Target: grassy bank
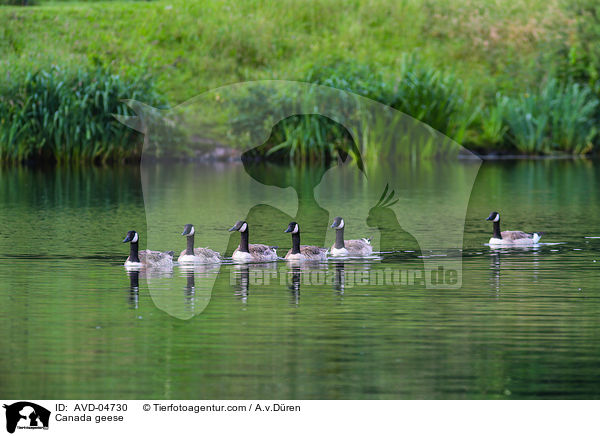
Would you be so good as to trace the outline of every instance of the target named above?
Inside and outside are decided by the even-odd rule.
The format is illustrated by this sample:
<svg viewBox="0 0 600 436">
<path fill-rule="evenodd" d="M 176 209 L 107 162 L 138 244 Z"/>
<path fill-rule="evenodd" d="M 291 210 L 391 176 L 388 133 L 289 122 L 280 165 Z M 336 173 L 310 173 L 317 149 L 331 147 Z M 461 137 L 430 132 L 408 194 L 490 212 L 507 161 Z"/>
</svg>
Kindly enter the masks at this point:
<svg viewBox="0 0 600 436">
<path fill-rule="evenodd" d="M 292 0 L 235 2 L 223 0 L 189 4 L 179 0 L 144 2 L 41 2 L 29 7 L 0 6 L 0 76 L 3 90 L 12 89 L 8 84 L 24 80 L 26 74 L 57 65 L 67 71 L 104 69 L 124 77 L 153 76 L 158 90 L 173 106 L 210 88 L 238 82 L 261 79 L 309 80 L 349 90 L 384 102 L 427 123 L 470 148 L 484 152 L 555 153 L 586 153 L 596 147 L 597 98 L 594 11 L 593 3 L 582 0 L 518 1 L 500 0 L 493 3 L 474 0 L 407 0 L 400 2 L 388 0 L 310 0 L 300 5 Z M 316 128 L 304 120 L 290 120 L 285 130 L 302 136 Z M 290 144 L 298 143 L 292 138 L 284 138 Z"/>
<path fill-rule="evenodd" d="M 353 59 L 359 63 L 395 71 L 401 66 L 403 53 L 417 51 L 434 69 L 449 69 L 478 92 L 495 94 L 498 89 L 510 91 L 526 89 L 538 83 L 539 75 L 555 68 L 555 54 L 562 49 L 574 26 L 555 0 L 512 1 L 502 0 L 494 3 L 470 0 L 407 0 L 399 2 L 388 0 L 309 0 L 300 5 L 292 0 L 235 2 L 226 0 L 207 1 L 189 4 L 177 0 L 144 2 L 93 2 L 41 3 L 38 7 L 4 7 L 0 14 L 0 27 L 3 31 L 1 64 L 4 71 L 21 64 L 40 66 L 57 63 L 62 66 L 87 64 L 108 66 L 116 73 L 142 64 L 156 77 L 158 87 L 175 104 L 208 89 L 245 80 L 268 79 L 302 79 L 315 62 Z"/>
</svg>

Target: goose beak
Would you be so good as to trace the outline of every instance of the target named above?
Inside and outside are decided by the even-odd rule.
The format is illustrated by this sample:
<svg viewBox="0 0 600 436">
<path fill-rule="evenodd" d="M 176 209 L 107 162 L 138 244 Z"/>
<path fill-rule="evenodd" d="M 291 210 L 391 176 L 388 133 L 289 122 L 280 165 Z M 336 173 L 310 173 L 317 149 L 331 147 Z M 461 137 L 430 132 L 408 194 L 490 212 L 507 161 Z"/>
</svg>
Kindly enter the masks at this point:
<svg viewBox="0 0 600 436">
<path fill-rule="evenodd" d="M 232 226 L 229 230 L 229 232 L 236 231 L 241 231 L 242 227 L 244 227 L 244 231 L 246 229 L 245 225 L 247 224 L 243 221 L 237 221 L 234 226 Z"/>
<path fill-rule="evenodd" d="M 131 235 L 128 234 L 122 242 L 124 243 L 131 242 L 132 238 L 131 239 Z"/>
</svg>

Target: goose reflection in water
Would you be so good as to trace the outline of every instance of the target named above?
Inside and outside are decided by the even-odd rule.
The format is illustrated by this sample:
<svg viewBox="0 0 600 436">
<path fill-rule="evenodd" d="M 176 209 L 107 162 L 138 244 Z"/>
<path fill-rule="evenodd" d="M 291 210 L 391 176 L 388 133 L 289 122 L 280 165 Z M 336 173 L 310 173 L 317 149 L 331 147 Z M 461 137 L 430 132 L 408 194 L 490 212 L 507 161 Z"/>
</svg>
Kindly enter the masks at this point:
<svg viewBox="0 0 600 436">
<path fill-rule="evenodd" d="M 299 304 L 301 286 L 316 287 L 322 286 L 327 283 L 329 271 L 327 264 L 316 262 L 304 262 L 290 261 L 288 264 L 289 270 L 287 271 L 286 284 L 291 293 L 292 298 L 292 302 L 295 306 Z"/>
<path fill-rule="evenodd" d="M 501 289 L 503 275 L 508 277 L 516 275 L 523 278 L 531 275 L 533 282 L 537 282 L 539 278 L 540 246 L 532 246 L 496 247 L 490 246 L 490 288 L 499 296 Z"/>
<path fill-rule="evenodd" d="M 191 269 L 184 272 L 186 279 L 186 285 L 184 288 L 184 297 L 185 305 L 193 312 L 194 308 L 195 294 L 195 270 Z"/>
<path fill-rule="evenodd" d="M 301 283 L 301 269 L 299 265 L 295 265 L 291 267 L 291 281 L 288 288 L 291 292 L 292 304 L 297 305 L 299 304 L 300 293 Z"/>
<path fill-rule="evenodd" d="M 253 273 L 253 279 L 258 283 L 267 283 L 271 280 L 266 275 L 274 275 L 277 271 L 277 264 L 273 262 L 269 262 L 265 263 L 237 264 L 232 265 L 233 269 L 232 272 L 235 276 L 234 293 L 243 303 L 247 303 L 250 289 L 251 278 L 250 274 Z"/>
<path fill-rule="evenodd" d="M 124 269 L 130 281 L 129 288 L 129 296 L 128 298 L 131 309 L 139 309 L 139 278 L 172 278 L 172 271 L 166 270 L 160 270 L 148 269 L 141 267 L 130 267 Z"/>
<path fill-rule="evenodd" d="M 141 281 L 146 280 L 148 284 L 149 295 L 153 303 L 160 309 L 175 317 L 182 319 L 188 319 L 203 312 L 210 302 L 214 282 L 220 270 L 220 264 L 204 264 L 200 265 L 191 265 L 187 267 L 179 266 L 175 272 L 143 269 L 135 269 L 126 271 L 130 281 L 128 290 L 130 307 L 137 310 L 140 305 L 139 291 Z M 244 279 L 242 285 L 246 290 L 241 293 L 247 294 L 249 279 Z M 251 265 L 250 269 L 255 268 Z"/>
<path fill-rule="evenodd" d="M 197 264 L 179 265 L 181 277 L 185 277 L 186 281 L 183 291 L 184 308 L 189 313 L 195 313 L 198 308 L 198 301 L 204 308 L 207 304 L 206 299 L 211 297 L 209 290 L 212 286 L 215 274 L 219 272 L 220 267 L 218 263 Z"/>
<path fill-rule="evenodd" d="M 140 274 L 138 270 L 132 270 L 127 272 L 127 276 L 128 274 L 130 280 L 129 295 L 129 304 L 132 309 L 139 309 L 139 274 Z"/>
<path fill-rule="evenodd" d="M 333 263 L 335 268 L 333 280 L 333 287 L 336 292 L 339 296 L 343 296 L 345 287 L 345 263 L 342 261 Z"/>
<path fill-rule="evenodd" d="M 234 293 L 243 303 L 247 303 L 249 292 L 249 267 L 246 263 L 241 265 L 235 265 L 233 272 L 235 275 Z"/>
</svg>

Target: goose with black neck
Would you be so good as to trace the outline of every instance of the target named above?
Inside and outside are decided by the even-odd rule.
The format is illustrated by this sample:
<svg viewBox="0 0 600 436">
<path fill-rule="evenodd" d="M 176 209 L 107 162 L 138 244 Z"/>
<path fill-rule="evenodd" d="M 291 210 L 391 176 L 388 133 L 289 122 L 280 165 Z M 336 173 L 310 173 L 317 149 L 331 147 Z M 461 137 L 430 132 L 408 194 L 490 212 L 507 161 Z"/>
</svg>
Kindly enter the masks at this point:
<svg viewBox="0 0 600 436">
<path fill-rule="evenodd" d="M 221 255 L 217 252 L 208 248 L 194 247 L 195 235 L 195 226 L 192 224 L 186 224 L 181 236 L 185 236 L 187 241 L 187 248 L 181 252 L 178 258 L 178 262 L 182 264 L 195 264 L 218 263 L 222 261 Z"/>
<path fill-rule="evenodd" d="M 343 217 L 335 217 L 331 226 L 336 230 L 336 239 L 334 244 L 331 249 L 331 255 L 336 257 L 359 256 L 370 256 L 374 252 L 370 242 L 371 238 L 365 238 L 349 240 L 344 240 L 344 235 L 345 223 Z"/>
<path fill-rule="evenodd" d="M 300 245 L 300 229 L 299 224 L 295 222 L 290 222 L 288 227 L 284 232 L 292 234 L 292 247 L 285 256 L 285 259 L 291 261 L 323 261 L 327 259 L 328 249 L 315 246 L 304 245 Z"/>
<path fill-rule="evenodd" d="M 173 267 L 173 251 L 164 252 L 149 250 L 139 250 L 139 235 L 135 230 L 131 230 L 127 234 L 122 243 L 130 243 L 130 253 L 124 264 L 125 267 L 132 268 L 146 268 L 169 269 Z"/>
<path fill-rule="evenodd" d="M 278 259 L 275 246 L 270 246 L 263 244 L 249 244 L 249 224 L 245 221 L 238 221 L 234 226 L 229 229 L 230 232 L 237 231 L 240 233 L 240 243 L 232 255 L 232 259 L 237 262 L 245 263 L 254 262 L 266 262 L 275 261 Z"/>
<path fill-rule="evenodd" d="M 533 245 L 538 243 L 544 233 L 542 232 L 527 233 L 522 231 L 501 231 L 500 226 L 500 214 L 495 211 L 490 213 L 490 214 L 486 220 L 493 222 L 493 235 L 489 241 L 489 245 L 499 245 L 506 246 L 517 245 L 521 246 L 526 245 Z"/>
</svg>

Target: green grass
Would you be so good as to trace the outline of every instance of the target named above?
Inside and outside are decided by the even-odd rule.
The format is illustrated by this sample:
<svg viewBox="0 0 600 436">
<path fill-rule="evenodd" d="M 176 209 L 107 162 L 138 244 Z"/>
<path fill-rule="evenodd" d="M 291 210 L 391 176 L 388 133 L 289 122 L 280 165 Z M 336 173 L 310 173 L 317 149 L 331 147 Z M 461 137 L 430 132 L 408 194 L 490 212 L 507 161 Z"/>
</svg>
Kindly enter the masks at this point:
<svg viewBox="0 0 600 436">
<path fill-rule="evenodd" d="M 0 70 L 7 72 L 16 64 L 103 65 L 119 73 L 135 65 L 145 65 L 156 78 L 158 87 L 175 105 L 207 89 L 245 80 L 268 79 L 303 79 L 315 63 L 324 64 L 351 59 L 358 63 L 399 73 L 404 53 L 418 51 L 421 58 L 433 67 L 440 69 L 452 68 L 455 75 L 481 93 L 494 95 L 497 89 L 524 89 L 537 83 L 540 71 L 546 71 L 553 66 L 552 54 L 564 45 L 567 32 L 573 27 L 557 5 L 558 1 L 499 0 L 495 4 L 470 0 L 401 1 L 383 0 L 307 0 L 299 8 L 297 2 L 290 0 L 274 2 L 263 0 L 240 2 L 225 0 L 204 1 L 191 4 L 176 0 L 145 2 L 91 2 L 45 3 L 31 7 L 5 7 L 0 10 Z"/>
<path fill-rule="evenodd" d="M 159 92 L 173 105 L 213 88 L 242 81 L 265 79 L 308 80 L 355 92 L 388 104 L 422 121 L 468 147 L 483 151 L 497 150 L 539 154 L 556 152 L 583 153 L 589 151 L 596 137 L 593 127 L 597 116 L 597 106 L 586 85 L 562 85 L 573 78 L 594 85 L 591 27 L 582 25 L 580 4 L 591 0 L 498 0 L 494 3 L 481 0 L 309 0 L 305 2 L 255 0 L 236 2 L 229 0 L 211 0 L 190 4 L 179 0 L 169 1 L 41 2 L 29 7 L 0 6 L 0 90 L 25 79 L 23 74 L 57 66 L 66 71 L 103 69 L 125 77 L 152 76 Z M 286 150 L 293 160 L 306 155 L 304 148 L 317 150 L 312 155 L 320 155 L 339 146 L 330 143 L 332 126 L 316 118 L 295 117 L 278 126 L 281 143 L 270 146 L 271 155 Z M 556 112 L 584 110 L 586 120 L 574 113 L 562 118 Z M 544 91 L 538 83 L 550 83 L 557 77 L 555 89 Z M 547 99 L 542 92 L 572 93 Z"/>
</svg>

